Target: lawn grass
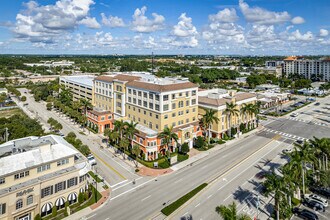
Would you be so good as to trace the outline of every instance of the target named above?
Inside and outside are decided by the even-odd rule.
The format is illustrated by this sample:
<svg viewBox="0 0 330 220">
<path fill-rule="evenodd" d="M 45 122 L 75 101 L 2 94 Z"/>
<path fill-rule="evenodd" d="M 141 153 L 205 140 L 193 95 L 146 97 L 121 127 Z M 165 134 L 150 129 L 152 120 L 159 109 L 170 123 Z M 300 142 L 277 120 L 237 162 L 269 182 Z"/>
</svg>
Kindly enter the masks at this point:
<svg viewBox="0 0 330 220">
<path fill-rule="evenodd" d="M 22 115 L 26 115 L 25 114 L 20 108 L 12 108 L 14 109 L 0 110 L 0 113 L 1 117 L 8 118 L 16 114 Z"/>
<path fill-rule="evenodd" d="M 102 182 L 102 179 L 99 178 L 99 174 L 97 177 L 92 171 L 89 171 L 88 173 L 93 179 L 99 183 Z"/>
<path fill-rule="evenodd" d="M 204 183 L 202 184 L 188 193 L 183 196 L 174 202 L 162 209 L 161 211 L 164 215 L 168 216 L 176 210 L 186 202 L 199 192 L 209 184 L 206 183 Z"/>
</svg>

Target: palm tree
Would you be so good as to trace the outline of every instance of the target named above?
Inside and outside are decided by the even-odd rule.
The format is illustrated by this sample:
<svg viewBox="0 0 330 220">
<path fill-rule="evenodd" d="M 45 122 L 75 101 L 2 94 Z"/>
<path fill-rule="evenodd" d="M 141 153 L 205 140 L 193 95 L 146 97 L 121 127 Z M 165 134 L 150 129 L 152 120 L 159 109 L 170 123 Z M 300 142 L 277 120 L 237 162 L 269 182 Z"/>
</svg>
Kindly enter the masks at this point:
<svg viewBox="0 0 330 220">
<path fill-rule="evenodd" d="M 130 121 L 130 123 L 126 122 L 124 123 L 125 125 L 125 134 L 126 134 L 128 139 L 131 140 L 131 147 L 133 147 L 133 139 L 135 134 L 138 133 L 138 129 L 137 131 L 136 127 L 138 123 L 134 123 L 133 121 Z"/>
<path fill-rule="evenodd" d="M 123 159 L 125 159 L 125 149 L 126 151 L 129 145 L 129 140 L 126 138 L 124 138 L 120 140 L 119 146 L 122 150 L 123 148 Z"/>
<path fill-rule="evenodd" d="M 259 123 L 258 120 L 259 122 L 258 117 L 259 112 L 260 114 L 260 110 L 261 102 L 257 101 L 259 102 L 256 102 L 256 104 L 254 104 L 252 109 L 251 111 L 251 115 L 254 114 L 255 114 L 257 123 L 257 128 Z"/>
<path fill-rule="evenodd" d="M 109 132 L 108 135 L 109 141 L 110 143 L 114 143 L 118 144 L 119 133 L 116 131 L 113 130 Z"/>
<path fill-rule="evenodd" d="M 254 109 L 254 105 L 251 103 L 246 104 L 244 103 L 241 108 L 240 111 L 242 115 L 243 113 L 245 120 L 245 124 L 247 130 L 248 128 L 248 120 L 247 116 L 251 116 L 253 113 Z"/>
<path fill-rule="evenodd" d="M 316 166 L 314 167 L 318 167 L 319 170 L 327 170 L 327 161 L 330 156 L 330 139 L 328 138 L 323 138 L 319 139 L 315 137 L 314 136 L 314 140 L 310 140 L 311 145 L 312 145 L 315 150 L 315 155 L 317 159 L 318 157 L 318 163 L 315 163 Z M 321 160 L 322 158 L 327 159 L 324 161 L 323 159 L 321 163 Z"/>
<path fill-rule="evenodd" d="M 216 212 L 225 220 L 248 220 L 252 219 L 248 216 L 244 214 L 242 214 L 238 215 L 237 212 L 236 204 L 233 202 L 232 204 L 228 205 L 228 207 L 224 205 L 217 206 L 216 208 Z"/>
<path fill-rule="evenodd" d="M 132 149 L 132 154 L 135 155 L 136 167 L 138 167 L 138 163 L 137 159 L 140 154 L 141 154 L 141 150 L 139 145 L 135 144 Z"/>
<path fill-rule="evenodd" d="M 178 141 L 178 135 L 174 132 L 173 131 L 173 127 L 165 127 L 163 131 L 160 134 L 159 132 L 158 138 L 162 139 L 162 144 L 166 146 L 165 150 L 166 149 L 169 150 L 169 144 L 172 144 L 173 140 L 176 142 Z"/>
<path fill-rule="evenodd" d="M 208 144 L 210 144 L 211 130 L 211 126 L 213 123 L 217 123 L 219 122 L 219 118 L 217 117 L 216 116 L 217 111 L 212 109 L 205 109 L 205 112 L 203 116 L 202 121 L 204 124 L 205 128 L 209 129 L 208 130 Z"/>
<path fill-rule="evenodd" d="M 226 108 L 224 112 L 227 114 L 228 122 L 229 131 L 228 129 L 229 135 L 230 138 L 231 136 L 231 116 L 238 116 L 239 109 L 238 111 L 237 107 L 237 104 L 231 103 L 226 102 Z"/>
<path fill-rule="evenodd" d="M 80 99 L 81 106 L 84 108 L 84 114 L 86 115 L 87 114 L 87 110 L 88 108 L 92 108 L 93 107 L 89 100 L 85 99 Z"/>
<path fill-rule="evenodd" d="M 114 122 L 115 129 L 113 130 L 116 130 L 119 134 L 121 140 L 123 138 L 123 134 L 125 129 L 125 124 L 123 120 L 118 120 Z"/>
<path fill-rule="evenodd" d="M 276 216 L 278 220 L 279 218 L 279 205 L 281 197 L 283 194 L 284 184 L 283 177 L 278 176 L 273 170 L 272 173 L 266 175 L 266 179 L 264 183 L 263 181 L 263 184 L 265 188 L 265 194 L 267 197 L 272 193 L 274 193 L 275 206 L 274 208 L 276 211 Z"/>
</svg>

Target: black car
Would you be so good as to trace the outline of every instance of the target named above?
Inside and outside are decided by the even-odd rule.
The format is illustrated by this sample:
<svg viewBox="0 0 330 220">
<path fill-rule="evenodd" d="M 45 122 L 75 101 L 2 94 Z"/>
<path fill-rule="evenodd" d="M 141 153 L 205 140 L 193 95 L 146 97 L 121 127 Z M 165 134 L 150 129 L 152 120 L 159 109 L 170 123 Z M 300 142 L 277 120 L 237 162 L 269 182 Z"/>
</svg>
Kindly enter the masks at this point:
<svg viewBox="0 0 330 220">
<path fill-rule="evenodd" d="M 321 104 L 318 102 L 313 105 L 318 106 Z"/>
<path fill-rule="evenodd" d="M 328 199 L 330 198 L 330 190 L 329 188 L 321 187 L 313 187 L 312 186 L 311 191 L 324 197 Z"/>
<path fill-rule="evenodd" d="M 305 205 L 310 208 L 316 211 L 323 211 L 323 212 L 325 211 L 325 207 L 320 203 L 316 201 L 312 200 L 307 200 L 309 201 L 306 201 L 304 205 Z"/>
<path fill-rule="evenodd" d="M 305 209 L 297 213 L 297 216 L 301 218 L 301 219 L 310 220 L 317 220 L 319 219 L 317 215 L 314 213 Z"/>
</svg>

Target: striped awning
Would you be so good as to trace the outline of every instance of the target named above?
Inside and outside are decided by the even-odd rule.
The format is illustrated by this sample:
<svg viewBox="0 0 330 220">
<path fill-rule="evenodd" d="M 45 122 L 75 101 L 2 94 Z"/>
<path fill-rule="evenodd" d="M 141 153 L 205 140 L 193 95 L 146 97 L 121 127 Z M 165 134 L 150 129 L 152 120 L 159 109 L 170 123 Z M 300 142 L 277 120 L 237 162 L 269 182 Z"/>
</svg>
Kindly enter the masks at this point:
<svg viewBox="0 0 330 220">
<path fill-rule="evenodd" d="M 57 199 L 55 203 L 55 206 L 61 206 L 65 204 L 65 198 L 63 197 L 61 197 Z"/>
<path fill-rule="evenodd" d="M 44 204 L 41 209 L 41 212 L 47 212 L 51 210 L 53 206 L 51 202 Z"/>
<path fill-rule="evenodd" d="M 80 193 L 83 193 L 84 192 L 84 188 L 80 188 Z"/>
<path fill-rule="evenodd" d="M 88 190 L 89 186 L 89 183 L 86 183 L 85 188 L 85 190 Z"/>
<path fill-rule="evenodd" d="M 68 201 L 76 200 L 77 198 L 77 193 L 75 192 L 71 193 L 68 195 Z"/>
</svg>

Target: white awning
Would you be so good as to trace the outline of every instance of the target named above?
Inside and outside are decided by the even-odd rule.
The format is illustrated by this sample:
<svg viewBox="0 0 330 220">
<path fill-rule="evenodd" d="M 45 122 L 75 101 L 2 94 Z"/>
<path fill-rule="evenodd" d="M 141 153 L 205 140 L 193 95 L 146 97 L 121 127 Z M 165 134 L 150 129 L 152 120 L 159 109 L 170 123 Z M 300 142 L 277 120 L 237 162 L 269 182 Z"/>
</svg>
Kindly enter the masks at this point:
<svg viewBox="0 0 330 220">
<path fill-rule="evenodd" d="M 83 193 L 84 192 L 84 188 L 80 188 L 80 192 Z"/>
<path fill-rule="evenodd" d="M 55 203 L 55 206 L 60 206 L 64 205 L 65 201 L 65 198 L 63 197 L 61 197 L 57 199 Z"/>
<path fill-rule="evenodd" d="M 77 198 L 77 193 L 75 192 L 71 193 L 68 195 L 68 201 L 76 200 Z"/>
<path fill-rule="evenodd" d="M 88 182 L 87 184 L 86 182 L 85 189 L 86 190 L 88 190 L 89 186 Z"/>
<path fill-rule="evenodd" d="M 79 172 L 79 176 L 82 176 L 86 174 L 90 171 L 90 167 L 87 165 L 90 165 L 86 162 L 79 164 L 79 166 L 76 166 L 79 170 L 80 168 Z"/>
<path fill-rule="evenodd" d="M 43 212 L 47 212 L 51 210 L 53 206 L 52 203 L 49 202 L 49 203 L 44 204 L 41 209 L 42 214 Z"/>
</svg>

